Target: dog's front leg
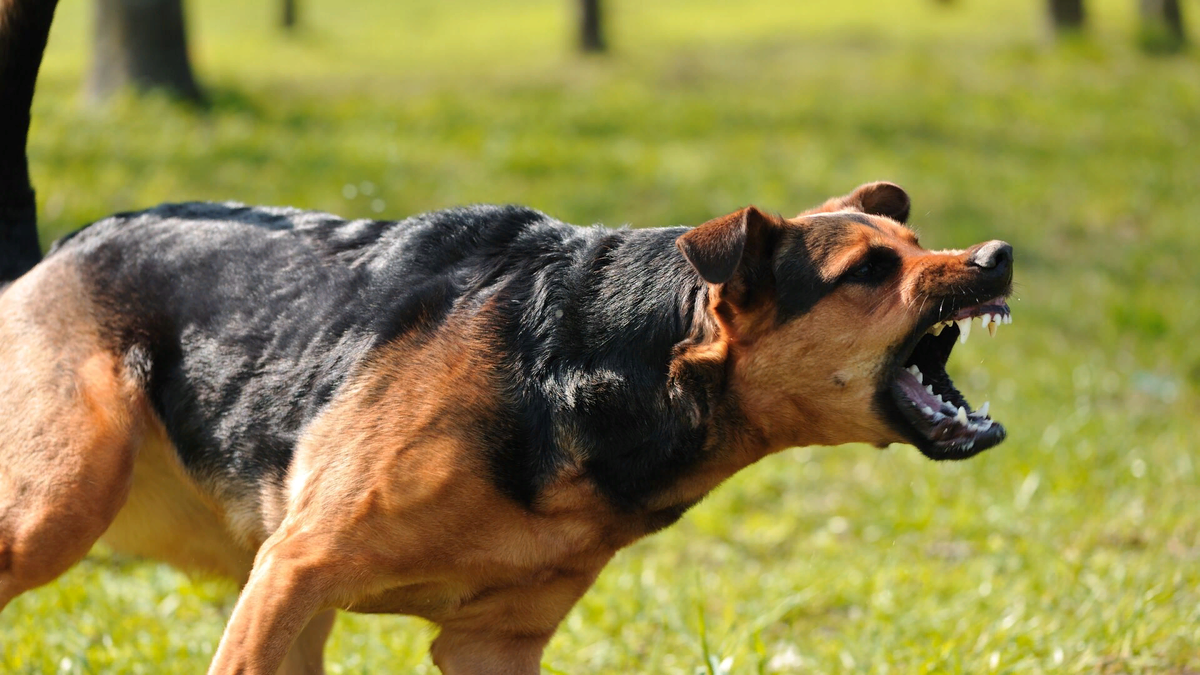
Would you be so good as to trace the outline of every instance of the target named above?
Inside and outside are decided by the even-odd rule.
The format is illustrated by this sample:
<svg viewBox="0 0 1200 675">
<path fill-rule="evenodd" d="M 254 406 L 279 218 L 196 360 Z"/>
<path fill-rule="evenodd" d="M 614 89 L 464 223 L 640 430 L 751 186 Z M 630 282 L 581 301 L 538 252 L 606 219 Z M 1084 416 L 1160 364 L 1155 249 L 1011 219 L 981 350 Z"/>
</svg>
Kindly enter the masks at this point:
<svg viewBox="0 0 1200 675">
<path fill-rule="evenodd" d="M 611 553 L 607 552 L 590 561 L 578 561 L 578 568 L 547 570 L 535 582 L 485 590 L 478 593 L 476 599 L 463 605 L 455 616 L 442 622 L 440 633 L 431 646 L 431 656 L 444 675 L 538 675 L 544 648 L 565 615 L 591 585 Z"/>
<path fill-rule="evenodd" d="M 539 635 L 523 635 L 507 634 L 502 626 L 496 626 L 490 630 L 475 630 L 443 629 L 433 644 L 431 651 L 433 659 L 444 675 L 535 675 L 540 672 L 540 661 L 546 644 L 552 636 L 552 632 Z"/>
<path fill-rule="evenodd" d="M 327 609 L 312 618 L 293 644 L 276 675 L 321 675 L 325 673 L 323 660 L 325 644 L 333 627 L 337 610 Z"/>
<path fill-rule="evenodd" d="M 283 527 L 262 546 L 247 582 L 240 595 L 209 670 L 209 675 L 274 675 L 283 663 L 290 647 L 300 633 L 320 611 L 328 609 L 340 572 L 321 558 L 318 547 L 312 547 L 283 534 Z"/>
</svg>

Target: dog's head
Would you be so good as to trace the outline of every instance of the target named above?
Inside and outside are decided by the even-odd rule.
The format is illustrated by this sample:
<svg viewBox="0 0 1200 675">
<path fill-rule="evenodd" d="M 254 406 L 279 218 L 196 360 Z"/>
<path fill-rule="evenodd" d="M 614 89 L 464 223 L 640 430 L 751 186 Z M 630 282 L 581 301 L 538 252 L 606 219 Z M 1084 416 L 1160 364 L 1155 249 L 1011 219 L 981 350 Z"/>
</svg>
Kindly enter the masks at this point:
<svg viewBox="0 0 1200 675">
<path fill-rule="evenodd" d="M 694 228 L 679 238 L 676 245 L 710 286 L 709 306 L 727 341 L 735 395 L 772 446 L 866 442 L 882 446 L 894 442 L 910 442 L 932 459 L 966 458 L 1003 441 L 1006 431 L 989 417 L 986 405 L 974 410 L 949 379 L 944 366 L 957 339 L 965 341 L 976 318 L 992 334 L 1010 319 L 1006 299 L 1012 287 L 1013 249 L 1002 241 L 989 241 L 964 250 L 925 250 L 905 224 L 911 207 L 907 193 L 891 182 L 865 184 L 851 193 L 787 220 L 749 207 Z"/>
</svg>

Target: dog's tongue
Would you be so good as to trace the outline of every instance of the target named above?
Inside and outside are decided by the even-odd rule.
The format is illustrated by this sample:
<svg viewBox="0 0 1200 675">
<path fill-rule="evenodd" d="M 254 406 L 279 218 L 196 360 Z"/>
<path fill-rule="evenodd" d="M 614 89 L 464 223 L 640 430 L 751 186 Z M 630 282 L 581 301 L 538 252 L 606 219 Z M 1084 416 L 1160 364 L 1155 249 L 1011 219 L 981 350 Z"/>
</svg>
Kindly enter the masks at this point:
<svg viewBox="0 0 1200 675">
<path fill-rule="evenodd" d="M 924 385 L 922 380 L 918 380 L 918 371 L 914 365 L 908 368 L 901 370 L 896 379 L 897 383 L 901 388 L 905 396 L 916 404 L 918 409 L 929 408 L 930 412 L 925 414 L 930 417 L 936 412 L 940 412 L 947 416 L 954 416 L 957 412 L 955 406 L 949 402 L 944 400 L 940 395 L 933 393 L 931 385 Z"/>
<path fill-rule="evenodd" d="M 971 411 L 965 406 L 956 406 L 934 390 L 932 384 L 925 384 L 923 375 L 915 365 L 900 370 L 895 381 L 902 394 L 915 409 L 929 430 L 929 437 L 937 441 L 958 440 L 973 440 L 977 435 L 987 431 L 993 426 L 994 422 L 989 416 L 989 403 L 984 403 L 979 410 Z"/>
</svg>

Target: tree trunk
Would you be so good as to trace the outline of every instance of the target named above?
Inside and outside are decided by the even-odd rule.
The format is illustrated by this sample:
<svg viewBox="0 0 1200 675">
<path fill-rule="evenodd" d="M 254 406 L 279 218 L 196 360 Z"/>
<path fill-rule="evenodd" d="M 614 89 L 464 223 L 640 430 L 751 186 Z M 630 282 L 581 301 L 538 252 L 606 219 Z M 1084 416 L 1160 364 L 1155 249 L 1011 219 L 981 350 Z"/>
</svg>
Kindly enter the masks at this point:
<svg viewBox="0 0 1200 675">
<path fill-rule="evenodd" d="M 0 90 L 3 94 L 3 103 L 0 107 L 0 282 L 13 280 L 34 266 L 41 259 L 36 226 L 36 202 L 29 175 L 26 148 L 30 118 L 30 111 L 35 85 L 57 0 L 0 0 Z"/>
<path fill-rule="evenodd" d="M 606 51 L 606 44 L 604 38 L 601 5 L 601 0 L 579 0 L 578 16 L 579 20 L 579 41 L 580 49 L 584 52 L 597 53 Z"/>
<path fill-rule="evenodd" d="M 281 26 L 286 30 L 290 30 L 294 29 L 298 22 L 298 9 L 296 4 L 296 0 L 282 0 Z"/>
<path fill-rule="evenodd" d="M 1143 47 L 1151 51 L 1169 52 L 1178 51 L 1186 44 L 1186 38 L 1179 0 L 1138 0 L 1142 23 L 1141 35 Z"/>
<path fill-rule="evenodd" d="M 93 100 L 102 100 L 119 90 L 131 86 L 140 91 L 160 89 L 187 100 L 201 103 L 203 96 L 194 78 L 188 55 L 182 0 L 95 0 L 95 15 L 93 61 L 88 83 L 88 92 Z"/>
<path fill-rule="evenodd" d="M 1085 21 L 1085 15 L 1083 0 L 1049 0 L 1049 10 L 1052 27 L 1057 34 L 1066 31 L 1077 31 L 1082 29 Z"/>
</svg>

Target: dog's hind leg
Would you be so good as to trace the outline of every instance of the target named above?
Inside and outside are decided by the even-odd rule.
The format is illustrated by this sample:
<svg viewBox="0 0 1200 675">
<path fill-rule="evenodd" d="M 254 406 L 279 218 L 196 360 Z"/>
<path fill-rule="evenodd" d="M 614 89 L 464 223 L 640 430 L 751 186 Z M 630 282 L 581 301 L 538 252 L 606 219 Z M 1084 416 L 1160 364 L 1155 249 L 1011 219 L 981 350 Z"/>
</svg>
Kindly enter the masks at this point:
<svg viewBox="0 0 1200 675">
<path fill-rule="evenodd" d="M 78 279 L 68 264 L 49 260 L 0 293 L 0 610 L 20 593 L 52 581 L 84 556 L 122 507 L 130 486 L 136 445 L 146 410 L 137 386 L 126 376 L 124 360 L 101 344 Z"/>
</svg>

